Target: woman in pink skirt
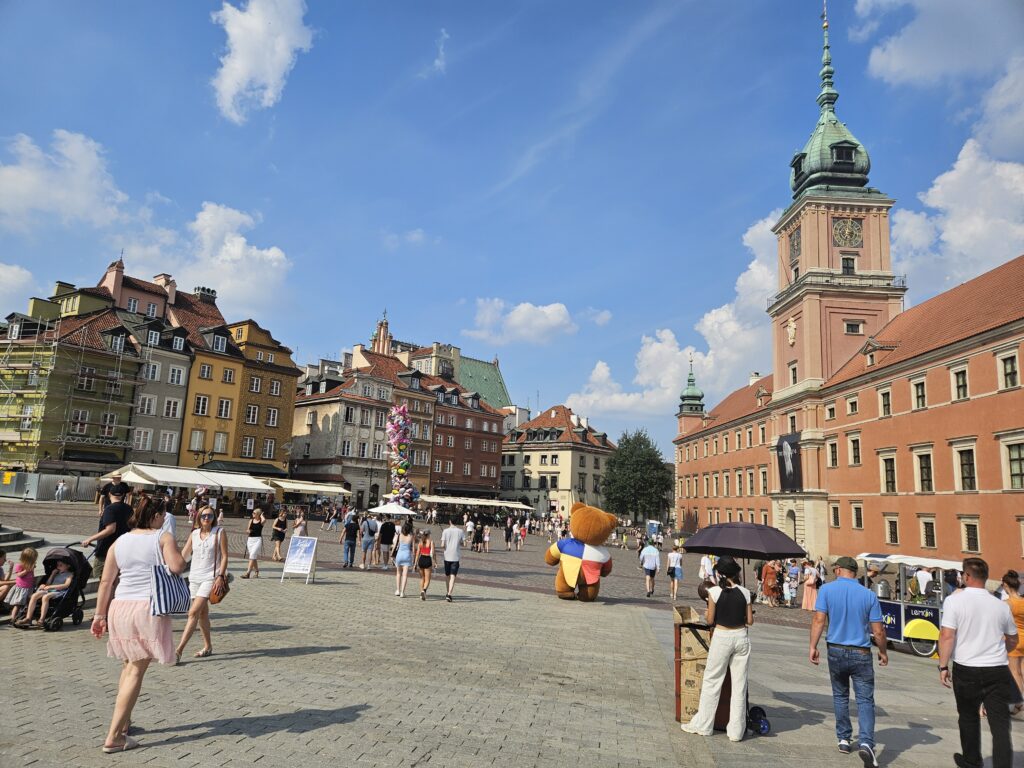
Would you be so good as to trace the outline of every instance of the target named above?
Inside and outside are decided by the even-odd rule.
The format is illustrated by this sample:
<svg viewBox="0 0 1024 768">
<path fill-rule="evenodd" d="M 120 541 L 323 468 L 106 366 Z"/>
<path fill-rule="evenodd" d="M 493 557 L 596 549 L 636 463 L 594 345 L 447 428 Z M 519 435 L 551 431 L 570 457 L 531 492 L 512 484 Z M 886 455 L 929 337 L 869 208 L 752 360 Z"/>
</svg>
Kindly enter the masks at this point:
<svg viewBox="0 0 1024 768">
<path fill-rule="evenodd" d="M 165 502 L 163 496 L 139 500 L 129 521 L 130 531 L 117 539 L 108 552 L 97 599 L 96 612 L 91 625 L 92 634 L 98 638 L 108 632 L 108 656 L 121 660 L 123 665 L 111 723 L 103 748 L 108 754 L 136 748 L 139 744 L 128 735 L 132 711 L 139 695 L 144 675 L 152 660 L 173 665 L 175 657 L 170 616 L 151 616 L 150 602 L 153 567 L 160 562 L 160 553 L 172 573 L 181 574 L 185 569 L 185 563 L 171 533 L 161 531 Z M 118 584 L 111 600 L 112 585 L 116 580 Z"/>
</svg>

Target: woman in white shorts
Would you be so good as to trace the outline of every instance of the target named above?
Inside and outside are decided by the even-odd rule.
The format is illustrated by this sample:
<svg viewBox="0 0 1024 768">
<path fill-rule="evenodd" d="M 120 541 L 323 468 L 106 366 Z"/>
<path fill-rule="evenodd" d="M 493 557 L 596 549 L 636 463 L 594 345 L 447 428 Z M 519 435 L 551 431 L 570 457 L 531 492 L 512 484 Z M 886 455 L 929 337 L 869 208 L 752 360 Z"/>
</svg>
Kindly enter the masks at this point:
<svg viewBox="0 0 1024 768">
<path fill-rule="evenodd" d="M 189 574 L 189 583 L 192 601 L 187 620 L 181 639 L 176 648 L 176 659 L 178 662 L 198 624 L 204 641 L 203 648 L 195 654 L 196 659 L 206 657 L 212 654 L 211 626 L 209 616 L 209 599 L 214 589 L 220 592 L 225 584 L 228 561 L 226 537 L 222 529 L 213 525 L 216 514 L 210 507 L 203 507 L 198 514 L 198 527 L 193 530 L 185 544 L 182 553 L 183 558 L 188 560 L 191 554 L 191 564 Z"/>
</svg>

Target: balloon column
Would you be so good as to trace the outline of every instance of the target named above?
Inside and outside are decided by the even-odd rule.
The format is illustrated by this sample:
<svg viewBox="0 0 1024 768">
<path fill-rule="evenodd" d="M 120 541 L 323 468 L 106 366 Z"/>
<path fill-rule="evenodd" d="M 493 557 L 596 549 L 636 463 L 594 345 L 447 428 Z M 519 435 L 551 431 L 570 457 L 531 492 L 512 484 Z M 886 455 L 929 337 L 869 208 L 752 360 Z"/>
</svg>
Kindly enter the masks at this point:
<svg viewBox="0 0 1024 768">
<path fill-rule="evenodd" d="M 387 426 L 387 437 L 390 449 L 391 471 L 392 501 L 412 510 L 420 495 L 408 476 L 411 470 L 410 454 L 411 422 L 406 405 L 392 407 L 389 416 Z"/>
</svg>

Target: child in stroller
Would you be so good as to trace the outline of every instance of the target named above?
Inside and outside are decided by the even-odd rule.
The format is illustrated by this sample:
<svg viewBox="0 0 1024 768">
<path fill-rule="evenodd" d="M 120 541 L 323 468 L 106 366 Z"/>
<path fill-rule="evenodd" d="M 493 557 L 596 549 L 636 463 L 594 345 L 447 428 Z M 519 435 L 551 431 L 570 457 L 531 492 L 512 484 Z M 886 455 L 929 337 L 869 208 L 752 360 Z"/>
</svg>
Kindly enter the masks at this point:
<svg viewBox="0 0 1024 768">
<path fill-rule="evenodd" d="M 46 577 L 44 584 L 32 595 L 25 616 L 14 625 L 23 628 L 32 627 L 55 631 L 61 628 L 64 618 L 71 616 L 75 625 L 81 624 L 84 613 L 84 590 L 92 570 L 83 554 L 73 549 L 60 547 L 52 549 L 47 553 L 43 560 Z M 40 611 L 38 621 L 30 623 L 38 604 Z"/>
</svg>

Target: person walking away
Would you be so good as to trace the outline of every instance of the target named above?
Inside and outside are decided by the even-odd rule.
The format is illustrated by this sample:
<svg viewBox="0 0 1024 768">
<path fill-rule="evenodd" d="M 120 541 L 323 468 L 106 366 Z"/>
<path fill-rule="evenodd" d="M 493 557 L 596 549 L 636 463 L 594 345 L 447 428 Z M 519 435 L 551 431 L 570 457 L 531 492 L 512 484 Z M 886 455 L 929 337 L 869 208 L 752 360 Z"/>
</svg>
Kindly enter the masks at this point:
<svg viewBox="0 0 1024 768">
<path fill-rule="evenodd" d="M 875 756 L 875 737 L 874 671 L 870 641 L 872 635 L 879 654 L 879 666 L 887 666 L 888 658 L 880 605 L 875 594 L 856 581 L 858 561 L 844 555 L 836 560 L 832 568 L 837 578 L 819 588 L 810 633 L 809 661 L 816 666 L 821 661 L 817 645 L 828 621 L 827 656 L 832 688 L 839 751 L 845 754 L 851 753 L 852 728 L 849 711 L 849 688 L 852 679 L 858 710 L 858 753 L 867 768 L 878 766 Z"/>
<path fill-rule="evenodd" d="M 360 527 L 354 516 L 349 516 L 345 518 L 341 539 L 339 541 L 343 547 L 343 557 L 342 568 L 352 568 L 354 563 L 354 558 Z"/>
<path fill-rule="evenodd" d="M 677 600 L 677 595 L 678 585 L 683 576 L 682 565 L 682 555 L 679 551 L 679 546 L 675 545 L 672 550 L 668 553 L 667 560 L 667 574 L 669 579 L 670 591 L 670 598 L 673 602 Z"/>
<path fill-rule="evenodd" d="M 110 503 L 105 507 L 101 516 L 97 533 L 80 542 L 82 547 L 88 547 L 96 543 L 93 566 L 93 573 L 97 578 L 102 579 L 106 556 L 110 548 L 118 538 L 130 530 L 129 521 L 132 514 L 132 508 L 123 502 L 123 497 L 119 488 L 109 492 Z"/>
<path fill-rule="evenodd" d="M 1011 570 L 1004 575 L 1002 582 L 1002 589 L 1008 606 L 1015 623 L 1019 640 L 1017 646 L 1008 652 L 1008 659 L 1010 671 L 1016 686 L 1016 695 L 1012 697 L 1011 714 L 1016 714 L 1024 710 L 1024 703 L 1021 703 L 1024 698 L 1024 674 L 1022 674 L 1022 665 L 1024 665 L 1024 597 L 1019 595 L 1020 577 L 1017 571 Z"/>
<path fill-rule="evenodd" d="M 506 551 L 512 551 L 512 540 L 514 532 L 514 527 L 512 517 L 508 516 L 505 523 L 505 535 Z M 551 528 L 549 526 L 549 541 L 550 539 L 550 532 Z"/>
<path fill-rule="evenodd" d="M 422 532 L 419 540 L 418 551 L 417 566 L 421 574 L 421 600 L 426 600 L 426 594 L 431 580 L 432 570 L 434 566 L 434 546 L 429 529 Z"/>
<path fill-rule="evenodd" d="M 287 515 L 286 509 L 282 506 L 272 525 L 271 535 L 271 539 L 274 544 L 274 550 L 272 556 L 272 561 L 280 561 L 284 559 L 281 550 L 282 543 L 284 542 L 288 526 Z"/>
<path fill-rule="evenodd" d="M 226 535 L 222 529 L 214 526 L 215 511 L 208 506 L 199 511 L 198 520 L 199 526 L 190 533 L 182 551 L 182 556 L 186 561 L 191 557 L 189 573 L 189 584 L 192 600 L 185 627 L 175 651 L 176 663 L 180 662 L 181 655 L 198 625 L 204 642 L 203 648 L 195 654 L 195 658 L 204 658 L 212 655 L 212 635 L 209 614 L 209 601 L 213 591 L 222 592 L 227 579 L 228 553 Z"/>
<path fill-rule="evenodd" d="M 701 559 L 699 569 L 699 578 L 701 582 L 710 581 L 717 584 L 717 576 L 715 570 L 715 563 L 714 558 L 710 555 L 704 554 Z"/>
<path fill-rule="evenodd" d="M 805 561 L 803 571 L 803 581 L 804 589 L 802 601 L 802 610 L 810 611 L 814 611 L 818 593 L 819 585 L 819 576 L 817 570 L 810 561 Z"/>
<path fill-rule="evenodd" d="M 993 744 L 992 768 L 1011 768 L 1013 761 L 1009 707 L 1013 682 L 1008 662 L 1008 652 L 1018 648 L 1020 637 L 1009 605 L 987 592 L 988 564 L 982 558 L 968 558 L 963 561 L 964 588 L 947 597 L 943 605 L 939 643 L 939 682 L 953 690 L 956 703 L 962 753 L 954 753 L 954 763 L 960 768 L 982 768 L 980 720 L 980 706 L 985 707 Z"/>
<path fill-rule="evenodd" d="M 98 639 L 108 633 L 107 655 L 123 662 L 112 718 L 103 747 L 105 754 L 133 749 L 139 745 L 128 733 L 133 709 L 140 692 L 144 676 L 151 662 L 173 664 L 175 660 L 172 632 L 171 616 L 151 616 L 151 583 L 154 566 L 163 562 L 172 573 L 181 575 L 186 564 L 170 534 L 160 530 L 165 503 L 160 497 L 139 502 L 131 518 L 131 531 L 118 539 L 109 551 L 97 598 L 96 611 L 91 623 L 91 634 Z"/>
<path fill-rule="evenodd" d="M 730 717 L 726 730 L 729 741 L 740 742 L 745 734 L 747 718 L 747 680 L 750 655 L 750 645 L 747 628 L 753 624 L 753 613 L 749 591 L 735 582 L 742 568 L 733 558 L 727 556 L 720 558 L 717 567 L 721 583 L 708 589 L 707 623 L 713 627 L 698 709 L 689 722 L 681 725 L 682 731 L 703 736 L 712 736 L 715 716 L 727 669 L 731 676 Z"/>
<path fill-rule="evenodd" d="M 487 553 L 491 552 L 490 551 L 491 525 L 485 525 L 483 533 L 483 552 Z"/>
<path fill-rule="evenodd" d="M 404 597 L 409 571 L 413 563 L 413 548 L 414 542 L 412 517 L 406 517 L 403 522 L 400 534 L 397 541 L 395 554 L 396 574 L 396 587 L 395 596 Z"/>
<path fill-rule="evenodd" d="M 359 568 L 364 571 L 367 566 L 367 558 L 373 546 L 378 527 L 376 522 L 371 515 L 366 515 L 363 520 L 360 526 L 361 539 L 362 559 Z M 372 557 L 370 563 L 372 567 Z"/>
<path fill-rule="evenodd" d="M 660 567 L 660 554 L 654 543 L 653 539 L 649 539 L 639 555 L 640 563 L 644 571 L 645 577 L 646 597 L 651 598 L 654 592 L 655 579 Z"/>
<path fill-rule="evenodd" d="M 262 534 L 265 518 L 261 509 L 257 507 L 252 510 L 252 515 L 248 523 L 246 545 L 248 560 L 247 568 L 240 578 L 247 579 L 251 576 L 259 578 L 258 558 L 262 550 Z"/>
<path fill-rule="evenodd" d="M 386 518 L 380 523 L 378 536 L 379 540 L 381 556 L 381 569 L 387 570 L 390 559 L 396 533 L 396 525 L 390 518 Z"/>
<path fill-rule="evenodd" d="M 453 599 L 452 595 L 456 578 L 459 572 L 461 551 L 465 536 L 463 530 L 456 525 L 454 520 L 450 520 L 448 528 L 443 531 L 441 538 L 441 544 L 443 549 L 444 567 L 446 579 L 446 601 L 450 603 Z"/>
</svg>

